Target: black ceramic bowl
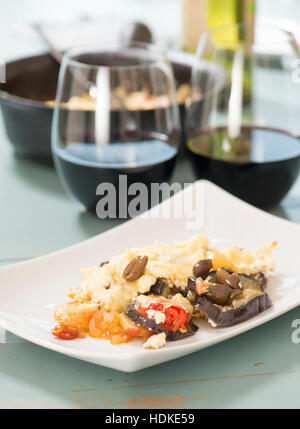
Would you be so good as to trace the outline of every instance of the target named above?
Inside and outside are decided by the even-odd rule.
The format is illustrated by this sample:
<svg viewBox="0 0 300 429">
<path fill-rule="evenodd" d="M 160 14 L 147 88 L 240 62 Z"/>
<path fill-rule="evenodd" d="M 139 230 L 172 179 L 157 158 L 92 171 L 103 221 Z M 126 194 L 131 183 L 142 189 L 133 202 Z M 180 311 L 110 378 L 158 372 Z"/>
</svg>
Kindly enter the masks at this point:
<svg viewBox="0 0 300 429">
<path fill-rule="evenodd" d="M 51 162 L 51 126 L 53 109 L 44 102 L 55 99 L 59 65 L 49 54 L 44 54 L 13 61 L 6 64 L 6 84 L 0 84 L 0 103 L 4 119 L 5 126 L 8 137 L 17 155 L 29 157 L 40 161 Z M 168 55 L 173 67 L 175 78 L 179 85 L 190 82 L 193 55 L 180 52 L 170 52 Z M 221 87 L 225 77 L 220 75 L 220 71 L 210 63 L 203 62 L 203 69 L 212 82 L 219 81 Z M 181 103 L 180 110 L 182 128 L 184 131 L 185 113 L 185 106 Z M 150 116 L 152 112 L 148 111 Z"/>
</svg>

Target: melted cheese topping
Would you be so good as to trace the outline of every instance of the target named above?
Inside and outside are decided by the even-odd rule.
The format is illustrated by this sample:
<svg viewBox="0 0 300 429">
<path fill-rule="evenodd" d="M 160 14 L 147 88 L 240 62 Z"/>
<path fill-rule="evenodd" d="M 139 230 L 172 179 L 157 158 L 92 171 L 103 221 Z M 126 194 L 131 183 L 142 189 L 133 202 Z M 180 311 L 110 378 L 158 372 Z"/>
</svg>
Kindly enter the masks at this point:
<svg viewBox="0 0 300 429">
<path fill-rule="evenodd" d="M 106 311 L 113 310 L 121 312 L 135 298 L 140 294 L 147 293 L 158 278 L 165 280 L 170 287 L 175 286 L 181 288 L 185 288 L 188 276 L 191 275 L 192 268 L 195 263 L 206 256 L 208 247 L 208 240 L 204 237 L 199 235 L 186 242 L 175 242 L 173 246 L 159 241 L 155 241 L 154 245 L 141 248 L 126 249 L 124 252 L 111 258 L 109 262 L 101 267 L 96 267 L 82 270 L 82 279 L 76 290 L 69 290 L 68 296 L 76 301 L 88 301 L 92 303 L 96 303 Z M 122 276 L 124 270 L 128 263 L 138 255 L 148 255 L 148 261 L 143 275 L 135 281 L 126 281 Z"/>
<path fill-rule="evenodd" d="M 266 244 L 253 252 L 250 252 L 245 249 L 242 249 L 236 246 L 229 248 L 211 250 L 208 254 L 208 258 L 212 258 L 213 260 L 214 269 L 220 268 L 224 266 L 232 269 L 236 272 L 248 275 L 254 274 L 260 271 L 273 271 L 275 265 L 271 255 L 272 250 L 276 247 L 277 243 L 275 240 L 274 242 Z"/>
<path fill-rule="evenodd" d="M 189 240 L 184 242 L 176 242 L 172 245 L 156 241 L 154 245 L 141 248 L 127 249 L 123 252 L 111 258 L 110 262 L 100 267 L 95 267 L 82 270 L 82 279 L 76 289 L 68 291 L 68 296 L 76 302 L 100 307 L 107 311 L 115 311 L 122 312 L 131 301 L 141 294 L 147 293 L 158 278 L 162 279 L 171 287 L 186 288 L 187 278 L 191 275 L 194 264 L 202 259 L 212 258 L 214 263 L 214 269 L 218 267 L 219 262 L 223 266 L 231 265 L 240 272 L 247 274 L 255 273 L 260 270 L 271 270 L 275 267 L 270 255 L 275 243 L 264 246 L 252 253 L 237 247 L 216 250 L 208 248 L 208 239 L 198 234 Z M 125 267 L 138 255 L 148 255 L 148 261 L 143 275 L 135 281 L 126 281 L 122 276 Z"/>
</svg>

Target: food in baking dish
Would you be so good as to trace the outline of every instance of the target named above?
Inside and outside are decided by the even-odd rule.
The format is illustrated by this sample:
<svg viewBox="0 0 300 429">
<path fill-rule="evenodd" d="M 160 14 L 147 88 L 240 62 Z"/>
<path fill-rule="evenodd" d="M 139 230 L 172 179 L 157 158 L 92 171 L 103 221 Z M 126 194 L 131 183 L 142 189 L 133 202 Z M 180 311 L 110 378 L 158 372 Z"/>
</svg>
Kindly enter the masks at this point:
<svg viewBox="0 0 300 429">
<path fill-rule="evenodd" d="M 168 95 L 156 95 L 152 94 L 145 88 L 140 90 L 127 92 L 125 88 L 121 86 L 114 88 L 111 100 L 111 106 L 112 110 L 119 110 L 125 107 L 129 110 L 152 110 L 162 108 L 167 108 L 170 104 L 170 100 Z M 96 110 L 96 98 L 93 98 L 89 93 L 85 93 L 79 96 L 72 96 L 67 102 L 60 104 L 65 108 L 73 110 L 81 110 L 92 111 Z M 184 104 L 190 92 L 190 86 L 187 84 L 180 84 L 176 91 L 177 102 L 180 106 Z M 55 108 L 55 100 L 48 100 L 44 102 L 48 107 Z"/>
<path fill-rule="evenodd" d="M 72 301 L 57 307 L 54 316 L 58 324 L 52 331 L 58 338 L 68 340 L 83 337 L 88 334 L 92 337 L 109 339 L 112 344 L 126 343 L 139 336 L 144 342 L 144 347 L 156 349 L 164 346 L 166 342 L 178 340 L 194 335 L 198 328 L 195 322 L 200 317 L 206 320 L 214 327 L 231 326 L 253 317 L 271 306 L 271 301 L 265 290 L 269 271 L 274 271 L 274 264 L 271 253 L 277 242 L 267 244 L 252 252 L 236 247 L 214 249 L 209 246 L 208 238 L 198 234 L 189 240 L 175 243 L 171 245 L 157 241 L 151 246 L 128 249 L 95 267 L 82 270 L 82 278 L 78 286 L 66 293 Z"/>
</svg>

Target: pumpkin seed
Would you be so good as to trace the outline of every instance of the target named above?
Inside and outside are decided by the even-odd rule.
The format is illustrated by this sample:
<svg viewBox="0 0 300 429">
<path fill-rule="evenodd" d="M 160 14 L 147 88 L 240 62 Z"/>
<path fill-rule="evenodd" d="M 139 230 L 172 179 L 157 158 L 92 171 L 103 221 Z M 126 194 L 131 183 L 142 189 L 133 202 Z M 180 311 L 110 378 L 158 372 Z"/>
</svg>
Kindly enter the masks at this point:
<svg viewBox="0 0 300 429">
<path fill-rule="evenodd" d="M 123 272 L 122 276 L 125 280 L 130 281 L 134 281 L 140 278 L 143 274 L 148 261 L 148 256 L 137 256 L 126 266 Z"/>
</svg>

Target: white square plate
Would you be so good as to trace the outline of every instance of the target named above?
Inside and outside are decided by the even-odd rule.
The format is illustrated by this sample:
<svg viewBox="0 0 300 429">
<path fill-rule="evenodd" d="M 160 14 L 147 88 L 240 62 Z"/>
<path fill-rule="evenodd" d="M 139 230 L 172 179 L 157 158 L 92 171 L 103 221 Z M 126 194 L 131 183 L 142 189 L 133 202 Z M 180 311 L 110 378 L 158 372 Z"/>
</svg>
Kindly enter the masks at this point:
<svg viewBox="0 0 300 429">
<path fill-rule="evenodd" d="M 256 327 L 286 312 L 300 304 L 300 288 L 298 247 L 300 242 L 300 226 L 257 209 L 241 201 L 207 181 L 199 181 L 187 187 L 146 214 L 86 241 L 60 251 L 26 262 L 6 267 L 0 269 L 0 326 L 27 340 L 69 356 L 127 372 L 135 371 L 177 358 L 220 342 Z M 157 350 L 144 350 L 139 340 L 126 344 L 114 346 L 105 340 L 93 339 L 89 337 L 72 341 L 63 341 L 53 337 L 50 331 L 54 324 L 53 311 L 56 306 L 66 301 L 65 292 L 79 282 L 81 268 L 95 265 L 128 247 L 135 247 L 151 244 L 155 238 L 168 242 L 187 239 L 199 232 L 210 238 L 212 246 L 219 247 L 235 245 L 249 249 L 254 249 L 266 242 L 277 240 L 279 244 L 274 252 L 276 271 L 267 290 L 274 304 L 271 308 L 254 318 L 236 326 L 228 328 L 214 329 L 203 321 L 199 322 L 200 330 L 190 338 L 167 344 L 165 348 Z M 190 203 L 197 197 L 198 204 L 197 210 L 198 220 L 193 226 L 186 219 L 191 217 L 195 208 Z M 185 211 L 184 216 L 178 216 L 175 207 L 184 207 Z"/>
</svg>

